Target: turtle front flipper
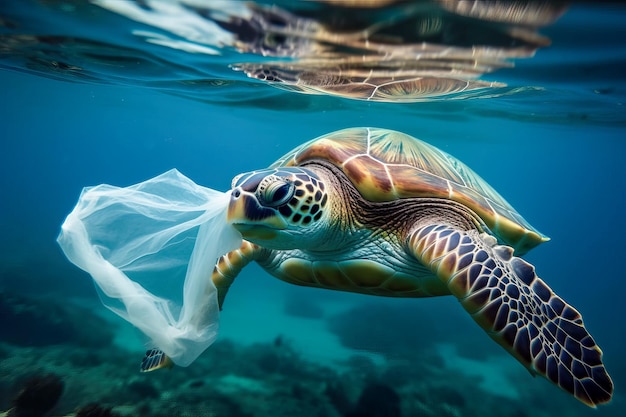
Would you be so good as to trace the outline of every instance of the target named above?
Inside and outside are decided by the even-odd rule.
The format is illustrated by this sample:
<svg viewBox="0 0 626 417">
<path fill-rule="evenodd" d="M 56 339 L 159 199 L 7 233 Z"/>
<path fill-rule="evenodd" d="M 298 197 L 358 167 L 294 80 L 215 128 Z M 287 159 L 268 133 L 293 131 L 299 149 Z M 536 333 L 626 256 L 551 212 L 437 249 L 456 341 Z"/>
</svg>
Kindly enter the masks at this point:
<svg viewBox="0 0 626 417">
<path fill-rule="evenodd" d="M 219 258 L 213 270 L 211 278 L 217 290 L 218 305 L 221 311 L 227 291 L 234 280 L 243 268 L 252 261 L 260 259 L 265 252 L 263 248 L 244 240 L 239 248 L 224 255 Z M 170 368 L 174 366 L 174 363 L 164 352 L 157 348 L 152 348 L 147 351 L 141 363 L 140 372 L 148 372 L 164 368 Z"/>
<path fill-rule="evenodd" d="M 417 230 L 410 236 L 409 244 L 416 257 L 446 283 L 451 293 L 457 297 L 465 309 L 483 329 L 534 374 L 540 374 L 591 407 L 610 401 L 613 391 L 613 384 L 602 362 L 602 352 L 585 328 L 580 313 L 558 296 L 536 275 L 534 267 L 525 261 L 513 255 L 513 249 L 507 246 L 497 245 L 495 238 L 475 230 L 463 231 L 447 225 L 428 225 Z"/>
<path fill-rule="evenodd" d="M 261 247 L 243 239 L 242 245 L 238 248 L 220 257 L 214 267 L 211 279 L 217 290 L 218 304 L 221 311 L 224 300 L 228 290 L 241 270 L 251 262 L 259 259 L 268 252 Z"/>
</svg>

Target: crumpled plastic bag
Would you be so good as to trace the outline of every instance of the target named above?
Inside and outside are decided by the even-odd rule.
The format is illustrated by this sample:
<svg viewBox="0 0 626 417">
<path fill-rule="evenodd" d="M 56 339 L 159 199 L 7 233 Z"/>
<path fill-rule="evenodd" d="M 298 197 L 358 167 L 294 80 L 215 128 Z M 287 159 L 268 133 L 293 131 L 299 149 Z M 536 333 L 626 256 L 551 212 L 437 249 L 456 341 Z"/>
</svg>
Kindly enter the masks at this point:
<svg viewBox="0 0 626 417">
<path fill-rule="evenodd" d="M 90 274 L 96 283 L 103 304 L 138 328 L 150 339 L 153 346 L 163 350 L 177 365 L 188 366 L 216 339 L 219 323 L 219 310 L 216 289 L 211 280 L 211 275 L 218 257 L 241 246 L 241 236 L 225 219 L 231 192 L 224 193 L 200 186 L 174 169 L 147 181 L 124 188 L 104 184 L 83 189 L 78 202 L 63 224 L 57 241 L 70 261 Z"/>
</svg>

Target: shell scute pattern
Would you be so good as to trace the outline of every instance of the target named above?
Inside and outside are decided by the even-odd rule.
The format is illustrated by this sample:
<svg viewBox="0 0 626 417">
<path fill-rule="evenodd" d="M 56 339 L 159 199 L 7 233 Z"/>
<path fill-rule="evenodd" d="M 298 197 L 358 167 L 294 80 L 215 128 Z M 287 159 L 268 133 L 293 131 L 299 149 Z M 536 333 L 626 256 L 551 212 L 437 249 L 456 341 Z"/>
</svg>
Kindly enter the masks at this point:
<svg viewBox="0 0 626 417">
<path fill-rule="evenodd" d="M 390 201 L 402 198 L 433 198 L 450 199 L 471 209 L 479 216 L 488 228 L 504 242 L 514 247 L 517 255 L 522 254 L 548 239 L 534 228 L 505 200 L 488 184 L 461 161 L 426 143 L 402 133 L 379 128 L 352 128 L 334 132 L 303 144 L 274 163 L 271 167 L 296 166 L 315 159 L 323 159 L 342 169 L 363 197 L 371 201 Z"/>
<path fill-rule="evenodd" d="M 383 195 L 389 195 L 393 189 L 393 183 L 385 168 L 383 163 L 367 155 L 363 155 L 351 159 L 343 164 L 343 170 L 357 187 L 364 197 L 372 201 L 386 201 L 380 199 L 381 191 L 383 192 Z"/>
</svg>

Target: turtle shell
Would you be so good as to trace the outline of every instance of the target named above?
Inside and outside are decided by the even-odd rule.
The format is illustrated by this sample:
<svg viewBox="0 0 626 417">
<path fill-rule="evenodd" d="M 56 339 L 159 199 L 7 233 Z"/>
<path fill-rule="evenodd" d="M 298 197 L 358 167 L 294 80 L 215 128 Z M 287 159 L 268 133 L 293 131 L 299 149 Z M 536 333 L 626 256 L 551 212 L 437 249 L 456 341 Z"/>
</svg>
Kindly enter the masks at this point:
<svg viewBox="0 0 626 417">
<path fill-rule="evenodd" d="M 481 218 L 490 231 L 504 243 L 513 247 L 518 255 L 549 239 L 528 223 L 513 207 L 476 173 L 456 158 L 420 140 L 400 132 L 377 128 L 351 128 L 330 133 L 312 140 L 296 148 L 275 162 L 271 167 L 288 166 L 298 166 L 315 159 L 324 159 L 341 168 L 363 197 L 370 201 L 380 202 L 406 198 L 437 198 L 453 200 L 469 208 Z"/>
</svg>

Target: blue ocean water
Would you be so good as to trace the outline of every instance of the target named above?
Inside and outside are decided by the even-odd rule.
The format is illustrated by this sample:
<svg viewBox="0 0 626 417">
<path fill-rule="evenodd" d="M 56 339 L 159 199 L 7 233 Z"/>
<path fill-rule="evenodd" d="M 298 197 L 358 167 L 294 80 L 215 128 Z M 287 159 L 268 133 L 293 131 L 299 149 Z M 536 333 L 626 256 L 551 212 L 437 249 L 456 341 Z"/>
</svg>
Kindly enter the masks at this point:
<svg viewBox="0 0 626 417">
<path fill-rule="evenodd" d="M 0 91 L 3 105 L 0 114 L 0 214 L 0 291 L 60 304 L 77 303 L 116 325 L 115 348 L 138 362 L 144 349 L 140 335 L 99 304 L 91 278 L 67 262 L 55 241 L 61 224 L 76 202 L 82 187 L 103 183 L 128 186 L 175 168 L 203 186 L 225 191 L 236 174 L 267 166 L 301 142 L 335 130 L 357 126 L 374 126 L 398 130 L 427 141 L 465 162 L 502 194 L 527 220 L 552 239 L 524 256 L 553 290 L 581 311 L 588 328 L 604 352 L 606 366 L 616 386 L 613 402 L 593 411 L 540 378 L 535 378 L 483 334 L 452 297 L 433 299 L 388 299 L 296 287 L 277 281 L 254 264 L 245 269 L 229 292 L 221 320 L 220 339 L 243 345 L 288 343 L 302 359 L 337 371 L 358 386 L 366 379 L 355 376 L 373 363 L 397 373 L 378 378 L 397 389 L 404 412 L 421 407 L 425 416 L 444 400 L 428 400 L 425 393 L 452 391 L 463 400 L 450 403 L 449 415 L 489 415 L 478 394 L 510 404 L 490 415 L 520 415 L 619 416 L 626 410 L 626 363 L 623 356 L 626 327 L 620 318 L 626 314 L 622 239 L 626 232 L 622 209 L 626 201 L 626 176 L 622 170 L 626 147 L 626 7 L 575 3 L 556 22 L 539 30 L 552 41 L 531 57 L 514 60 L 515 66 L 483 75 L 483 79 L 505 83 L 509 86 L 495 97 L 424 101 L 408 103 L 362 101 L 327 95 L 309 95 L 276 89 L 228 67 L 244 58 L 228 47 L 219 55 L 197 54 L 149 42 L 131 31 L 147 30 L 148 26 L 95 5 L 70 2 L 13 2 L 0 4 Z M 43 364 L 15 360 L 31 347 L 13 348 L 9 340 L 2 348 L 0 378 L 1 409 L 9 408 L 15 376 L 36 372 Z M 423 369 L 423 359 L 436 362 L 437 373 L 418 378 L 406 369 Z M 282 401 L 256 390 L 253 397 L 280 408 Z M 101 393 L 89 399 L 114 407 L 124 405 Z M 251 380 L 266 381 L 248 376 L 240 392 L 251 395 Z M 3 319 L 4 332 L 23 324 Z M 366 358 L 366 365 L 354 366 L 355 352 Z M 305 399 L 298 403 L 300 411 L 312 407 Z M 261 408 L 240 415 L 265 415 Z M 235 368 L 224 372 L 233 378 L 239 375 Z M 194 415 L 220 415 L 198 409 Z M 16 36 L 37 32 L 39 39 Z"/>
</svg>

